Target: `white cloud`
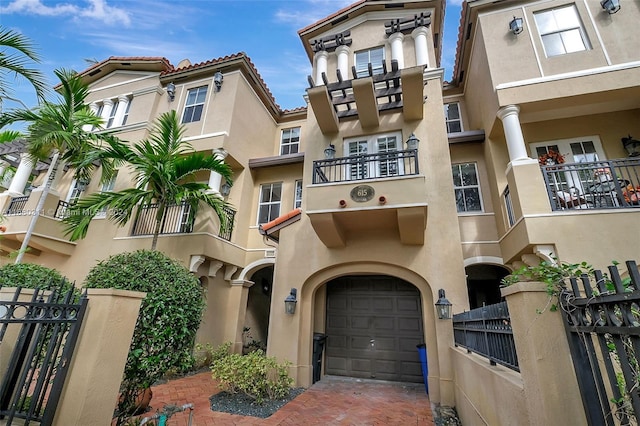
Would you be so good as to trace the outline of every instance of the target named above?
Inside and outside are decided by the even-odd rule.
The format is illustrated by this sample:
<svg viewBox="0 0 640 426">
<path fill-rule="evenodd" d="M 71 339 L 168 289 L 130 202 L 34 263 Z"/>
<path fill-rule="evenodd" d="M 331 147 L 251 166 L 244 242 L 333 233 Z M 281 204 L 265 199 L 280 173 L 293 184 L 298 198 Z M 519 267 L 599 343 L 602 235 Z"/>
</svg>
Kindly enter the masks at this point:
<svg viewBox="0 0 640 426">
<path fill-rule="evenodd" d="M 79 20 L 88 18 L 108 24 L 116 24 L 125 26 L 129 26 L 130 20 L 128 13 L 121 9 L 109 6 L 105 0 L 87 0 L 87 7 L 81 7 L 73 4 L 61 3 L 50 6 L 43 3 L 42 0 L 15 0 L 6 6 L 0 7 L 0 13 L 5 14 L 28 14 L 42 16 L 51 16 L 70 17 L 75 20 Z"/>
</svg>

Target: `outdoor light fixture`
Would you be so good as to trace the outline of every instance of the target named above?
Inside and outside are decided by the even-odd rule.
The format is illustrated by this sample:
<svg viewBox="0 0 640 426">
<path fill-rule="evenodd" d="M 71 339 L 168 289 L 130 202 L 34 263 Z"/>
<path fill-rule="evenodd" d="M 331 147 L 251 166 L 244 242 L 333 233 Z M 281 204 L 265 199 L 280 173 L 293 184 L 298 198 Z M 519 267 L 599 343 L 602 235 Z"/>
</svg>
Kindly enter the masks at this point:
<svg viewBox="0 0 640 426">
<path fill-rule="evenodd" d="M 613 14 L 619 11 L 621 7 L 620 5 L 620 1 L 618 0 L 601 0 L 600 4 L 605 11 L 610 14 Z"/>
<path fill-rule="evenodd" d="M 640 156 L 640 141 L 633 139 L 631 135 L 628 135 L 628 137 L 623 137 L 621 140 L 623 144 L 624 148 L 628 153 L 630 157 L 633 157 Z"/>
<path fill-rule="evenodd" d="M 439 319 L 451 319 L 451 309 L 452 305 L 445 296 L 445 290 L 441 288 L 438 292 L 438 296 L 439 298 L 435 305 L 437 313 Z"/>
<path fill-rule="evenodd" d="M 292 315 L 295 313 L 297 301 L 297 290 L 296 288 L 292 288 L 289 295 L 286 297 L 284 301 L 285 305 L 285 310 L 286 314 Z"/>
<path fill-rule="evenodd" d="M 169 100 L 172 101 L 175 99 L 175 92 L 176 88 L 174 83 L 172 82 L 171 82 L 167 85 L 166 90 L 166 91 L 169 97 Z"/>
<path fill-rule="evenodd" d="M 225 197 L 226 197 L 230 194 L 231 186 L 226 181 L 225 183 L 221 185 L 220 190 L 221 195 Z"/>
<path fill-rule="evenodd" d="M 412 133 L 406 142 L 407 148 L 409 150 L 416 150 L 418 147 L 418 143 L 421 141 L 414 135 L 416 134 Z"/>
<path fill-rule="evenodd" d="M 221 88 L 223 81 L 223 74 L 219 71 L 214 74 L 214 83 L 216 88 L 216 92 L 219 92 Z"/>
<path fill-rule="evenodd" d="M 514 35 L 516 35 L 520 34 L 523 30 L 523 19 L 521 18 L 517 18 L 514 16 L 512 21 L 509 23 L 509 27 L 511 31 Z"/>
<path fill-rule="evenodd" d="M 325 158 L 328 159 L 333 159 L 335 156 L 336 150 L 334 145 L 332 144 L 331 144 L 324 150 Z"/>
</svg>

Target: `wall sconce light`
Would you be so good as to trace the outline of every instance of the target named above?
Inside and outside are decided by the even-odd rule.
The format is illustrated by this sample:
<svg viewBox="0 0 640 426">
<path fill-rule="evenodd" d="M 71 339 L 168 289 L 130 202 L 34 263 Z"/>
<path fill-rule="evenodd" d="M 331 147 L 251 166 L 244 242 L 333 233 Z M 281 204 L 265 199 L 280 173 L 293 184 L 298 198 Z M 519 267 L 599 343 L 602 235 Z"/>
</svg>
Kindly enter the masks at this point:
<svg viewBox="0 0 640 426">
<path fill-rule="evenodd" d="M 227 197 L 230 194 L 231 186 L 226 182 L 222 184 L 220 188 L 220 192 L 223 197 Z"/>
<path fill-rule="evenodd" d="M 221 88 L 223 81 L 223 74 L 219 71 L 214 74 L 214 83 L 216 88 L 216 92 L 219 92 Z"/>
<path fill-rule="evenodd" d="M 451 311 L 452 305 L 445 296 L 445 289 L 439 289 L 438 294 L 439 299 L 435 304 L 436 309 L 437 313 L 439 319 L 451 319 Z"/>
<path fill-rule="evenodd" d="M 514 16 L 512 21 L 509 24 L 509 28 L 514 35 L 516 35 L 520 34 L 523 30 L 523 19 L 521 18 L 517 18 Z"/>
<path fill-rule="evenodd" d="M 335 156 L 336 150 L 334 145 L 332 144 L 331 144 L 324 150 L 325 158 L 328 159 L 333 159 Z"/>
<path fill-rule="evenodd" d="M 420 141 L 415 135 L 416 134 L 412 133 L 406 142 L 407 148 L 409 150 L 416 150 Z"/>
<path fill-rule="evenodd" d="M 296 288 L 292 288 L 289 295 L 285 298 L 284 302 L 285 306 L 285 313 L 291 315 L 295 313 L 297 301 L 297 290 Z"/>
<path fill-rule="evenodd" d="M 175 99 L 175 93 L 176 87 L 174 83 L 172 82 L 171 82 L 167 85 L 166 90 L 166 91 L 169 97 L 169 100 L 172 101 Z"/>
<path fill-rule="evenodd" d="M 613 14 L 619 11 L 621 7 L 620 5 L 620 1 L 618 0 L 601 0 L 600 4 L 601 4 L 602 8 L 609 14 Z"/>
<path fill-rule="evenodd" d="M 627 151 L 630 157 L 635 157 L 640 155 L 640 141 L 633 139 L 631 135 L 627 136 L 629 137 L 623 137 L 621 140 L 623 144 L 624 149 Z"/>
</svg>

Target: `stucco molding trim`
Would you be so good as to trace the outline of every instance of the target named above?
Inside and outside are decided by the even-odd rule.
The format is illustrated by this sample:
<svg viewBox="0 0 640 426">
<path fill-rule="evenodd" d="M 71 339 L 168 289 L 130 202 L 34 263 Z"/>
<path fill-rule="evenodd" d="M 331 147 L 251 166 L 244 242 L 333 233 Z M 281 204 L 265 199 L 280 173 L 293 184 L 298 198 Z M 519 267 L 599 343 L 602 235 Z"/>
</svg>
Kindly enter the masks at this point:
<svg viewBox="0 0 640 426">
<path fill-rule="evenodd" d="M 256 270 L 260 269 L 265 266 L 271 266 L 275 265 L 275 258 L 265 258 L 253 262 L 245 266 L 240 273 L 238 280 L 246 280 L 249 275 L 253 274 Z"/>
<path fill-rule="evenodd" d="M 183 138 L 183 141 L 188 142 L 203 139 L 210 138 L 214 138 L 222 136 L 224 136 L 228 137 L 229 133 L 226 131 L 220 131 L 218 132 L 217 132 L 205 134 L 193 136 Z"/>
<path fill-rule="evenodd" d="M 307 215 L 329 213 L 352 211 L 380 210 L 388 209 L 395 210 L 405 208 L 424 207 L 428 207 L 428 203 L 413 203 L 409 204 L 394 204 L 389 206 L 383 207 L 379 206 L 361 207 L 349 208 L 333 209 L 311 210 L 305 212 Z"/>
<path fill-rule="evenodd" d="M 230 281 L 230 285 L 235 286 L 241 286 L 247 288 L 248 288 L 252 287 L 255 283 L 251 281 L 247 280 L 243 280 L 238 279 Z"/>
<path fill-rule="evenodd" d="M 506 267 L 505 266 L 503 258 L 494 256 L 477 256 L 464 259 L 464 267 L 480 264 L 489 264 Z"/>
<path fill-rule="evenodd" d="M 191 255 L 189 265 L 189 271 L 192 272 L 197 272 L 198 267 L 204 263 L 205 259 L 206 259 L 204 255 Z"/>
</svg>

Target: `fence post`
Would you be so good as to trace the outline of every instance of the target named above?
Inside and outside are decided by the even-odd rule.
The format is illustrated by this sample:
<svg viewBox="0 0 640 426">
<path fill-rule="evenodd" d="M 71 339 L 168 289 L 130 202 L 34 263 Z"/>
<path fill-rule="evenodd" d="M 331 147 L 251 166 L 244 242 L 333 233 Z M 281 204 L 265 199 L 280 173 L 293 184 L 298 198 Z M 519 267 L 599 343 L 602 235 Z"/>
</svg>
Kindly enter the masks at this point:
<svg viewBox="0 0 640 426">
<path fill-rule="evenodd" d="M 110 425 L 118 396 L 121 380 L 140 306 L 145 293 L 111 289 L 88 289 L 89 301 L 67 378 L 53 423 L 54 426 L 72 425 Z"/>
<path fill-rule="evenodd" d="M 557 300 L 550 300 L 544 283 L 534 282 L 522 282 L 502 289 L 502 294 L 506 299 L 510 314 L 513 333 L 529 414 L 530 424 L 535 425 L 570 424 L 587 424 L 579 389 L 572 362 L 566 335 L 560 311 L 551 311 L 549 306 Z"/>
</svg>

